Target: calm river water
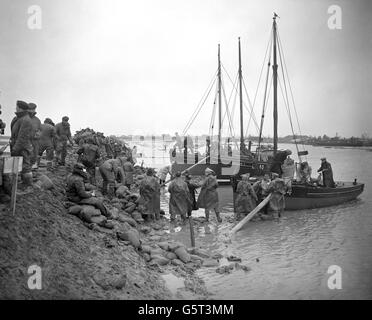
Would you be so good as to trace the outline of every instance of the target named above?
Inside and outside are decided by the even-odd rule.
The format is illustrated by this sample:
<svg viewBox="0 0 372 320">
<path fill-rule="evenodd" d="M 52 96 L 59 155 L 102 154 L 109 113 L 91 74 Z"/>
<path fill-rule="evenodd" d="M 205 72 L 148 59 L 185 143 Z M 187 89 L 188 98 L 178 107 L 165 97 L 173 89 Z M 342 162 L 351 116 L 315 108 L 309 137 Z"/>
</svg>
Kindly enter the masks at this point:
<svg viewBox="0 0 372 320">
<path fill-rule="evenodd" d="M 219 192 L 223 223 L 218 225 L 213 214 L 210 223 L 196 230 L 196 245 L 213 253 L 220 253 L 225 256 L 234 255 L 242 258 L 242 264 L 249 266 L 252 271 L 233 270 L 231 274 L 222 275 L 215 272 L 216 268 L 200 268 L 198 274 L 206 283 L 212 299 L 372 299 L 372 188 L 372 150 L 345 148 L 306 147 L 309 152 L 308 160 L 313 169 L 313 177 L 320 165 L 320 156 L 326 156 L 328 161 L 333 165 L 335 181 L 352 181 L 356 178 L 366 184 L 363 194 L 355 201 L 337 206 L 319 209 L 296 211 L 286 211 L 279 221 L 270 221 L 250 222 L 246 228 L 237 234 L 231 242 L 227 241 L 226 234 L 233 226 L 226 219 L 233 215 L 232 192 L 231 187 L 220 187 Z M 338 265 L 342 271 L 342 289 L 329 289 L 327 283 L 330 276 L 327 272 L 331 265 Z M 188 225 L 182 230 L 174 233 L 174 238 L 190 245 Z M 167 213 L 169 194 L 165 191 L 162 196 L 162 207 Z M 168 154 L 158 149 L 155 153 L 156 157 L 164 156 L 164 163 L 168 162 Z M 144 145 L 141 152 L 149 156 L 153 155 L 150 147 Z M 294 145 L 281 145 L 280 148 L 288 148 L 294 151 Z M 194 216 L 203 216 L 203 211 L 199 210 Z M 229 263 L 223 259 L 221 265 Z M 152 165 L 144 158 L 146 164 Z M 157 167 L 161 166 L 157 160 Z"/>
</svg>

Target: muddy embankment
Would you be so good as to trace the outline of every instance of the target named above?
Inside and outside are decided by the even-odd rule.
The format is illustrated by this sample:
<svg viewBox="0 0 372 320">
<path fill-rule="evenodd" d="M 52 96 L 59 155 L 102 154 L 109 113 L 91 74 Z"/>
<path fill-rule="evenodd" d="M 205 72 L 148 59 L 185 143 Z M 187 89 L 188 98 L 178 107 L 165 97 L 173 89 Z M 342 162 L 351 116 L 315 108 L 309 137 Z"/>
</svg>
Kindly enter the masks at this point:
<svg viewBox="0 0 372 320">
<path fill-rule="evenodd" d="M 158 221 L 144 222 L 132 204 L 133 194 L 127 192 L 115 200 L 102 199 L 113 216 L 113 220 L 105 221 L 99 217 L 92 217 L 79 213 L 71 214 L 71 204 L 66 201 L 64 190 L 65 180 L 75 159 L 71 152 L 67 167 L 60 167 L 51 172 L 42 167 L 35 174 L 33 191 L 26 193 L 20 193 L 17 197 L 16 213 L 12 215 L 8 204 L 0 204 L 0 299 L 154 299 L 189 298 L 204 299 L 208 297 L 204 284 L 195 274 L 195 270 L 203 265 L 204 257 L 208 256 L 200 250 L 192 251 L 183 244 L 172 241 L 169 231 L 170 226 L 168 220 L 164 216 Z M 41 290 L 30 290 L 28 286 L 29 277 L 28 268 L 33 265 L 41 267 Z M 181 281 L 183 287 L 175 296 L 174 286 L 175 280 Z"/>
</svg>

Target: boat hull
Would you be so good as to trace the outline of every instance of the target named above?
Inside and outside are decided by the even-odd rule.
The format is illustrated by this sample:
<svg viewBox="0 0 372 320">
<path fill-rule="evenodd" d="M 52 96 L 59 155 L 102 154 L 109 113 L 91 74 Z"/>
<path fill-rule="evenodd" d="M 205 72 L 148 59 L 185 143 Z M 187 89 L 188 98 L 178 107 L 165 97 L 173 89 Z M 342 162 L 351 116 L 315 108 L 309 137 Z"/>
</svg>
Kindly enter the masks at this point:
<svg viewBox="0 0 372 320">
<path fill-rule="evenodd" d="M 336 188 L 329 188 L 318 186 L 313 186 L 297 184 L 292 184 L 292 191 L 291 195 L 285 195 L 285 210 L 300 210 L 320 208 L 325 207 L 338 205 L 355 199 L 364 191 L 364 184 L 362 183 L 353 184 L 352 182 L 338 182 Z M 235 210 L 235 200 L 237 195 L 234 191 L 234 212 Z"/>
<path fill-rule="evenodd" d="M 291 195 L 287 195 L 285 199 L 285 210 L 298 210 L 319 208 L 337 205 L 356 199 L 364 190 L 364 184 L 360 183 L 354 184 L 350 182 L 339 182 L 336 188 L 332 188 L 316 187 L 300 185 L 293 185 Z"/>
</svg>

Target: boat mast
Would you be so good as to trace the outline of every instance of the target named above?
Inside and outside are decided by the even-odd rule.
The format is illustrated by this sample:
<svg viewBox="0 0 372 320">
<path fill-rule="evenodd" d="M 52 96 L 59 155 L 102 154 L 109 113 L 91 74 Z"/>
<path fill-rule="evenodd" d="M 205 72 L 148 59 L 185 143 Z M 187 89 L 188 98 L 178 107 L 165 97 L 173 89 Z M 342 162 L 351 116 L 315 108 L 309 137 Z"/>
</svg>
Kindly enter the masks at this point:
<svg viewBox="0 0 372 320">
<path fill-rule="evenodd" d="M 221 80 L 221 70 L 220 51 L 220 44 L 218 44 L 218 163 L 221 163 L 221 128 L 222 124 L 221 109 L 221 85 L 222 87 Z"/>
<path fill-rule="evenodd" d="M 239 91 L 240 97 L 240 150 L 243 150 L 244 148 L 244 134 L 243 129 L 244 131 L 243 124 L 243 106 L 242 87 L 242 77 L 241 58 L 241 52 L 240 37 L 238 38 L 239 42 L 238 44 L 239 46 L 239 83 L 240 93 Z"/>
<path fill-rule="evenodd" d="M 277 60 L 277 30 L 276 19 L 277 15 L 278 14 L 274 13 L 273 22 L 273 108 L 274 130 L 274 134 L 273 138 L 274 146 L 274 157 L 277 153 L 278 131 L 278 121 L 277 100 L 277 67 L 278 69 Z"/>
</svg>

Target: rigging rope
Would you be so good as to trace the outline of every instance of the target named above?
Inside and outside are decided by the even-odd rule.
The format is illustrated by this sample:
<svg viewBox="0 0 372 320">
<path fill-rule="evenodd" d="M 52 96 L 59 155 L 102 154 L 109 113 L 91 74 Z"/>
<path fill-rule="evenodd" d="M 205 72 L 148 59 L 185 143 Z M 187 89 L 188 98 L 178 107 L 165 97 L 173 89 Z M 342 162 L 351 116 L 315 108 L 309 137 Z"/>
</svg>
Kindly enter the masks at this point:
<svg viewBox="0 0 372 320">
<path fill-rule="evenodd" d="M 215 82 L 216 82 L 218 70 L 217 70 L 214 75 L 202 97 L 192 115 L 190 119 L 186 125 L 182 133 L 183 136 L 185 136 L 187 132 L 193 123 L 200 112 L 206 101 L 213 87 Z"/>
<path fill-rule="evenodd" d="M 290 91 L 293 107 L 295 112 L 296 120 L 300 136 L 302 137 L 301 126 L 300 128 L 299 120 L 297 112 L 297 109 L 295 104 L 294 97 L 287 68 L 283 48 L 279 34 L 278 32 L 278 43 L 280 52 L 282 52 L 283 57 L 284 67 L 283 74 L 285 70 L 287 80 L 288 78 L 288 83 Z M 305 147 L 302 143 L 303 150 L 305 150 Z M 306 159 L 307 161 L 307 156 Z"/>
</svg>

